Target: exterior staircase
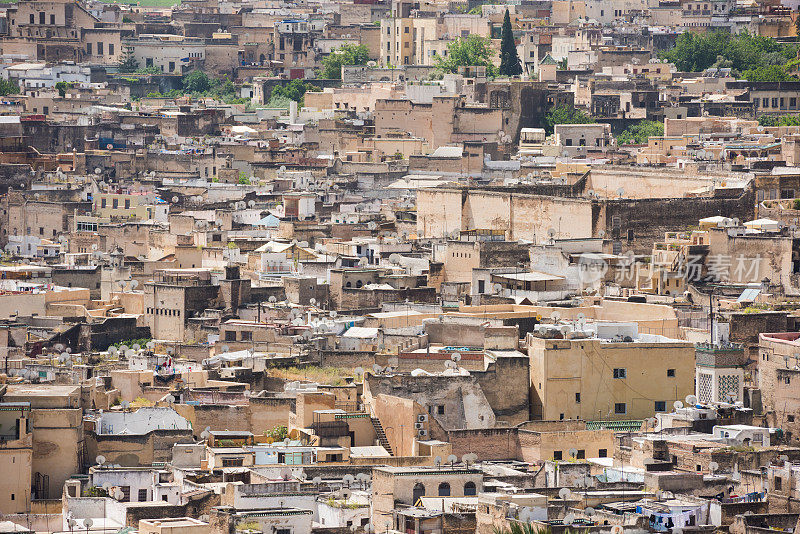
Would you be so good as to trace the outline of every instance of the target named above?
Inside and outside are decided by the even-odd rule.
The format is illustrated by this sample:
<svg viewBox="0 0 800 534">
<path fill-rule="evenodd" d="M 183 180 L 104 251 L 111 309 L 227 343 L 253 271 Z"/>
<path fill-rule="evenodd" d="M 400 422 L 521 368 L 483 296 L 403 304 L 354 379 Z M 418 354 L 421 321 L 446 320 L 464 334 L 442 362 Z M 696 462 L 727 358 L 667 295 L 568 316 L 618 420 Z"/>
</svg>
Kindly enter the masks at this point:
<svg viewBox="0 0 800 534">
<path fill-rule="evenodd" d="M 381 423 L 379 419 L 375 417 L 371 417 L 371 422 L 376 432 L 380 445 L 389 452 L 389 454 L 393 456 L 394 454 Z"/>
</svg>

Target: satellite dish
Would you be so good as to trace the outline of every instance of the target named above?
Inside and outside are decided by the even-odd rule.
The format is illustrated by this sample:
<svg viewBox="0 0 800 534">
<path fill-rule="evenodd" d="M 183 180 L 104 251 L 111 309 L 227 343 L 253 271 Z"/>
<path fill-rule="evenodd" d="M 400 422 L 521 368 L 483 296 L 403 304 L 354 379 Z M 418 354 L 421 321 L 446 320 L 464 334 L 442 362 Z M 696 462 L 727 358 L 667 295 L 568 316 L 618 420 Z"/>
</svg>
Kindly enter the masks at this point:
<svg viewBox="0 0 800 534">
<path fill-rule="evenodd" d="M 570 448 L 568 452 L 569 456 L 574 459 L 576 458 L 578 454 L 578 450 L 575 448 Z"/>
<path fill-rule="evenodd" d="M 455 353 L 451 355 L 451 359 L 452 361 L 458 363 L 460 360 L 461 362 L 462 357 L 460 354 L 456 353 Z"/>
<path fill-rule="evenodd" d="M 684 404 L 680 400 L 676 400 L 673 404 L 673 406 L 676 410 L 679 409 L 683 408 Z"/>
<path fill-rule="evenodd" d="M 87 518 L 83 520 L 84 526 L 88 529 L 93 525 L 93 521 L 91 518 Z M 120 492 L 121 494 L 121 489 Z"/>
<path fill-rule="evenodd" d="M 225 353 L 229 352 L 229 346 L 227 345 L 223 345 L 221 346 L 221 350 L 224 354 Z"/>
<path fill-rule="evenodd" d="M 312 483 L 316 485 L 319 485 L 322 481 L 321 477 L 319 476 L 317 476 L 312 479 Z"/>
<path fill-rule="evenodd" d="M 442 457 L 437 455 L 434 459 L 434 463 L 437 467 L 441 465 L 442 461 Z"/>
<path fill-rule="evenodd" d="M 559 497 L 564 500 L 566 500 L 570 497 L 571 493 L 569 489 L 567 488 L 561 488 L 559 491 Z"/>
<path fill-rule="evenodd" d="M 575 520 L 575 515 L 572 513 L 570 513 L 566 515 L 563 520 L 565 524 L 572 524 Z"/>
<path fill-rule="evenodd" d="M 687 405 L 692 405 L 696 404 L 698 399 L 695 395 L 691 394 L 685 397 L 685 401 Z"/>
<path fill-rule="evenodd" d="M 380 374 L 383 370 L 383 369 L 380 365 L 376 364 L 373 365 L 373 370 L 374 374 Z"/>
<path fill-rule="evenodd" d="M 452 454 L 448 456 L 447 460 L 451 465 L 458 461 L 458 457 L 456 455 Z"/>
<path fill-rule="evenodd" d="M 717 462 L 711 461 L 713 462 L 710 462 L 708 467 L 710 472 L 713 473 L 719 468 L 719 466 Z"/>
<path fill-rule="evenodd" d="M 551 315 L 551 319 L 553 319 L 553 321 L 558 321 L 561 319 L 561 315 L 560 312 L 556 311 L 553 311 Z"/>
<path fill-rule="evenodd" d="M 95 460 L 98 465 L 102 465 L 106 463 L 106 458 L 102 455 L 98 455 Z"/>
</svg>

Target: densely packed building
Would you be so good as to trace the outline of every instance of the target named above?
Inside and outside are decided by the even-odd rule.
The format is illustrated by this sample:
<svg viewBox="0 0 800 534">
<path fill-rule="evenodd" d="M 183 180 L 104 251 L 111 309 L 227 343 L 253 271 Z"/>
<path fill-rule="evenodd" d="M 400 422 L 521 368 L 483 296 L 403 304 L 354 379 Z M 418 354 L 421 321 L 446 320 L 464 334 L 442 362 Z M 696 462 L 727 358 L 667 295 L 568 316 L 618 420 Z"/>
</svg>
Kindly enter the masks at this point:
<svg viewBox="0 0 800 534">
<path fill-rule="evenodd" d="M 126 534 L 515 534 L 585 532 L 792 532 L 800 528 L 800 18 L 797 1 L 784 0 L 525 0 L 520 2 L 380 0 L 146 0 L 130 3 L 72 0 L 15 0 L 0 9 L 0 532 Z"/>
</svg>

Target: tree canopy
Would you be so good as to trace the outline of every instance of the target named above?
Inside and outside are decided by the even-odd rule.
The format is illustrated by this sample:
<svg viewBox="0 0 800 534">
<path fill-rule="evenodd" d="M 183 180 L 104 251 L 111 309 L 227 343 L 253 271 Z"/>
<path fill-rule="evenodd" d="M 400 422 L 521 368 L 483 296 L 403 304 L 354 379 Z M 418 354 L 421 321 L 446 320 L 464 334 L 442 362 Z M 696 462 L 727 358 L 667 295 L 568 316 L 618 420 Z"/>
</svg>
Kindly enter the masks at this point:
<svg viewBox="0 0 800 534">
<path fill-rule="evenodd" d="M 124 73 L 133 73 L 137 71 L 139 67 L 138 61 L 136 59 L 134 55 L 134 51 L 132 46 L 126 44 L 123 52 L 122 59 L 119 66 L 119 72 Z"/>
<path fill-rule="evenodd" d="M 762 115 L 758 117 L 759 125 L 768 127 L 779 126 L 800 126 L 800 115 Z"/>
<path fill-rule="evenodd" d="M 465 38 L 459 38 L 452 42 L 448 46 L 448 52 L 446 57 L 442 57 L 437 54 L 434 58 L 437 68 L 446 73 L 457 73 L 459 67 L 466 66 L 482 66 L 486 67 L 487 76 L 496 76 L 497 70 L 491 60 L 491 53 L 488 39 L 475 35 L 470 35 Z"/>
<path fill-rule="evenodd" d="M 211 81 L 207 75 L 202 71 L 198 70 L 194 70 L 183 77 L 182 81 L 184 90 L 191 93 L 203 93 L 211 89 Z"/>
<path fill-rule="evenodd" d="M 649 137 L 659 136 L 663 136 L 664 132 L 664 126 L 662 122 L 645 120 L 629 126 L 617 136 L 617 141 L 619 145 L 628 144 L 647 144 Z"/>
<path fill-rule="evenodd" d="M 501 36 L 501 49 L 500 56 L 501 62 L 499 72 L 501 76 L 516 76 L 522 74 L 522 67 L 518 56 L 508 9 L 506 9 L 503 22 Z"/>
<path fill-rule="evenodd" d="M 4 96 L 12 94 L 19 94 L 20 90 L 19 86 L 11 80 L 0 79 L 0 96 Z"/>
<path fill-rule="evenodd" d="M 341 79 L 341 70 L 342 66 L 357 65 L 363 65 L 367 63 L 368 59 L 368 48 L 364 45 L 345 44 L 334 50 L 326 57 L 322 60 L 322 67 L 318 73 L 321 78 L 328 79 Z"/>
<path fill-rule="evenodd" d="M 677 38 L 675 47 L 662 53 L 662 58 L 675 64 L 679 71 L 698 72 L 713 66 L 729 67 L 741 72 L 771 65 L 784 65 L 797 56 L 797 45 L 781 43 L 768 37 L 752 36 L 745 32 L 737 35 L 717 31 L 704 33 L 685 32 Z"/>
<path fill-rule="evenodd" d="M 560 106 L 551 110 L 545 115 L 544 124 L 545 130 L 548 135 L 553 133 L 555 125 L 560 124 L 587 124 L 596 122 L 595 119 L 583 111 L 572 107 Z"/>
</svg>

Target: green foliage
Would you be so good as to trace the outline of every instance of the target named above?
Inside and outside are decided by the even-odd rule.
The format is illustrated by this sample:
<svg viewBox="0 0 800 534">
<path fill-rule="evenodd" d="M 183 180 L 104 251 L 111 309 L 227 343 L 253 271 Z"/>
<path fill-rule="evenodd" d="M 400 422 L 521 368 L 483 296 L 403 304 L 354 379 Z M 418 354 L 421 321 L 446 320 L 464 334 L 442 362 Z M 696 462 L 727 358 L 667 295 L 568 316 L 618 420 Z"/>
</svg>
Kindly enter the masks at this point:
<svg viewBox="0 0 800 534">
<path fill-rule="evenodd" d="M 278 425 L 269 430 L 265 431 L 264 435 L 271 438 L 275 441 L 282 441 L 288 437 L 288 429 L 286 426 Z"/>
<path fill-rule="evenodd" d="M 661 54 L 662 58 L 675 64 L 679 71 L 702 71 L 713 66 L 726 66 L 741 72 L 769 65 L 783 64 L 796 57 L 797 45 L 780 43 L 772 38 L 750 35 L 746 32 L 735 35 L 719 31 L 715 32 L 699 33 L 685 32 L 677 39 L 675 47 Z"/>
<path fill-rule="evenodd" d="M 742 74 L 742 76 L 749 81 L 756 82 L 762 82 L 799 80 L 796 76 L 789 74 L 786 68 L 782 65 L 767 65 L 745 70 Z"/>
<path fill-rule="evenodd" d="M 446 73 L 457 73 L 459 67 L 466 66 L 485 66 L 486 70 L 487 76 L 496 76 L 497 70 L 490 58 L 491 53 L 488 39 L 475 35 L 469 35 L 468 37 L 457 39 L 448 45 L 448 55 L 444 58 L 437 54 L 434 59 L 437 68 Z"/>
<path fill-rule="evenodd" d="M 663 136 L 664 132 L 664 126 L 662 122 L 645 120 L 631 125 L 622 132 L 617 138 L 618 144 L 647 144 L 649 137 L 659 136 Z"/>
<path fill-rule="evenodd" d="M 55 84 L 55 87 L 58 92 L 60 97 L 65 97 L 67 89 L 71 88 L 74 84 L 70 82 L 60 81 Z"/>
<path fill-rule="evenodd" d="M 757 119 L 760 126 L 772 127 L 783 126 L 800 126 L 800 115 L 762 115 Z"/>
<path fill-rule="evenodd" d="M 0 96 L 4 96 L 12 94 L 20 94 L 20 89 L 18 85 L 12 81 L 4 79 L 0 79 Z"/>
<path fill-rule="evenodd" d="M 211 81 L 207 75 L 202 71 L 198 70 L 194 70 L 183 77 L 182 82 L 184 90 L 191 93 L 204 93 L 211 89 Z"/>
<path fill-rule="evenodd" d="M 108 491 L 102 487 L 98 486 L 91 486 L 86 489 L 86 497 L 108 497 L 109 495 Z"/>
<path fill-rule="evenodd" d="M 240 171 L 237 183 L 240 185 L 250 185 L 250 181 L 249 179 L 243 171 Z"/>
<path fill-rule="evenodd" d="M 565 106 L 560 106 L 551 110 L 546 114 L 544 127 L 548 135 L 553 134 L 555 125 L 560 124 L 587 124 L 595 122 L 594 118 L 581 110 Z"/>
<path fill-rule="evenodd" d="M 363 65 L 367 63 L 368 59 L 368 48 L 364 45 L 345 44 L 334 50 L 326 57 L 322 60 L 322 67 L 318 73 L 320 78 L 329 79 L 341 79 L 341 70 L 342 66 Z"/>
<path fill-rule="evenodd" d="M 792 209 L 796 210 L 800 210 L 800 199 L 794 199 L 792 206 Z"/>
<path fill-rule="evenodd" d="M 518 56 L 508 9 L 506 9 L 503 22 L 501 36 L 501 49 L 500 54 L 501 64 L 499 70 L 500 76 L 516 76 L 522 74 L 522 67 Z"/>
<path fill-rule="evenodd" d="M 132 46 L 126 44 L 123 52 L 122 59 L 119 66 L 119 72 L 124 73 L 132 73 L 137 71 L 139 67 L 138 61 L 136 59 L 134 55 L 134 51 Z"/>
<path fill-rule="evenodd" d="M 139 68 L 134 72 L 137 74 L 143 74 L 158 75 L 163 74 L 162 70 L 158 67 L 154 66 L 148 66 L 150 67 Z"/>
<path fill-rule="evenodd" d="M 272 90 L 270 98 L 285 98 L 299 103 L 302 105 L 304 96 L 306 92 L 319 92 L 321 89 L 304 81 L 305 80 L 295 79 L 285 86 L 277 86 Z M 269 106 L 272 107 L 284 107 L 282 106 Z"/>
</svg>

